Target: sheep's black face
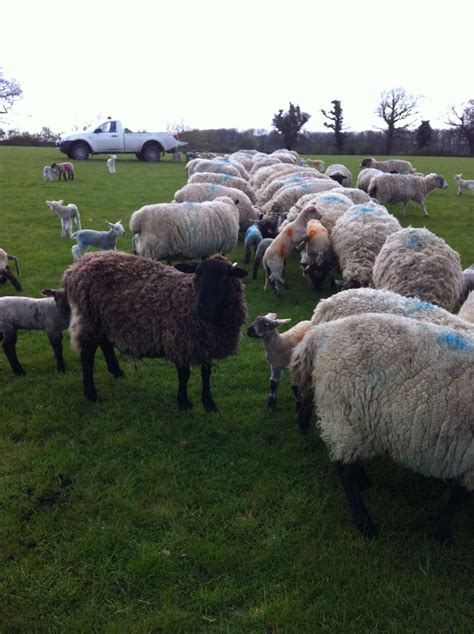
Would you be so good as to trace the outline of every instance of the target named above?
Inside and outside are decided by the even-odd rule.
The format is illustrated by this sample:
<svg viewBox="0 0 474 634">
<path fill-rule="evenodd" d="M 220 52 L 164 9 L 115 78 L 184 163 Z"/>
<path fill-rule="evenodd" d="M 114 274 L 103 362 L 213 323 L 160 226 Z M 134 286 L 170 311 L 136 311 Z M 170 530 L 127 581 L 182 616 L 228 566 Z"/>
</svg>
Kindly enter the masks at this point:
<svg viewBox="0 0 474 634">
<path fill-rule="evenodd" d="M 221 311 L 225 301 L 229 288 L 231 278 L 242 278 L 247 275 L 247 271 L 232 265 L 224 259 L 216 258 L 210 258 L 203 261 L 196 265 L 179 265 L 176 267 L 185 272 L 194 272 L 197 279 L 197 291 L 196 312 L 199 319 L 210 321 L 219 321 Z"/>
</svg>

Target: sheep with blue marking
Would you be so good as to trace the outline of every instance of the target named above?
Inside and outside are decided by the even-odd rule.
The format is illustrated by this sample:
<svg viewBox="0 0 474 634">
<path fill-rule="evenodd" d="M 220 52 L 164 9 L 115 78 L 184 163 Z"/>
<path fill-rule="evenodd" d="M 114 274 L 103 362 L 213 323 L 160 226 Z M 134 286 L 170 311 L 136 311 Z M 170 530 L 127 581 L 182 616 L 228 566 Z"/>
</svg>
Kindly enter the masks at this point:
<svg viewBox="0 0 474 634">
<path fill-rule="evenodd" d="M 106 222 L 110 229 L 107 231 L 100 231 L 83 229 L 72 234 L 72 238 L 76 240 L 77 244 L 71 248 L 74 262 L 80 259 L 86 252 L 91 245 L 102 250 L 116 250 L 116 241 L 119 236 L 125 235 L 125 230 L 120 221 L 114 223 Z"/>
<path fill-rule="evenodd" d="M 222 173 L 204 172 L 195 173 L 188 179 L 188 183 L 213 183 L 238 189 L 244 192 L 249 198 L 254 205 L 256 202 L 256 196 L 253 187 L 243 178 Z"/>
<path fill-rule="evenodd" d="M 338 259 L 342 275 L 341 287 L 345 290 L 362 286 L 370 286 L 373 282 L 372 271 L 375 259 L 385 242 L 387 237 L 401 229 L 400 222 L 382 206 L 371 202 L 366 204 L 352 206 L 338 219 L 331 232 L 331 242 Z"/>
<path fill-rule="evenodd" d="M 407 227 L 394 232 L 388 236 L 374 261 L 373 272 L 373 280 L 375 287 L 396 292 L 402 295 L 414 297 L 437 305 L 451 311 L 462 292 L 464 281 L 459 254 L 450 247 L 444 240 L 427 229 Z"/>
<path fill-rule="evenodd" d="M 198 158 L 189 161 L 186 165 L 186 173 L 188 178 L 195 173 L 209 172 L 214 173 L 221 173 L 236 177 L 241 177 L 239 170 L 234 166 L 229 163 L 228 164 L 214 160 L 209 160 Z"/>
<path fill-rule="evenodd" d="M 293 352 L 290 369 L 294 383 L 299 391 L 309 380 L 318 418 L 318 429 L 338 470 L 355 527 L 366 537 L 375 538 L 378 532 L 364 504 L 361 491 L 369 483 L 362 462 L 377 456 L 387 456 L 397 463 L 422 475 L 455 481 L 447 507 L 439 513 L 434 524 L 434 536 L 440 543 L 452 542 L 451 524 L 454 514 L 462 508 L 466 499 L 466 491 L 474 491 L 474 334 L 398 315 L 369 313 L 342 318 L 313 326 Z M 302 400 L 298 416 L 301 427 L 307 428 L 311 415 L 313 401 Z"/>
<path fill-rule="evenodd" d="M 365 192 L 368 192 L 368 188 L 370 184 L 371 179 L 375 176 L 380 175 L 384 173 L 382 170 L 374 168 L 364 168 L 359 172 L 356 183 L 356 188 L 360 189 Z"/>
<path fill-rule="evenodd" d="M 234 201 L 226 196 L 212 201 L 200 203 L 187 202 L 183 203 L 162 203 L 145 206 L 131 214 L 130 226 L 133 236 L 134 251 L 139 255 L 157 260 L 165 259 L 169 261 L 180 259 L 191 259 L 207 257 L 217 252 L 225 254 L 237 246 L 239 231 L 239 211 Z"/>
<path fill-rule="evenodd" d="M 262 210 L 266 213 L 275 213 L 280 214 L 288 212 L 293 205 L 303 196 L 310 193 L 316 194 L 336 188 L 339 185 L 334 181 L 330 179 L 323 179 L 315 178 L 296 185 L 290 185 L 280 190 L 275 196 L 262 206 Z"/>
<path fill-rule="evenodd" d="M 300 169 L 300 170 L 270 181 L 264 188 L 257 192 L 257 198 L 259 205 L 263 205 L 278 194 L 283 188 L 300 184 L 315 178 L 323 179 L 327 178 L 314 169 Z"/>
<path fill-rule="evenodd" d="M 248 264 L 251 260 L 252 256 L 252 250 L 255 254 L 259 244 L 263 238 L 260 228 L 260 222 L 256 221 L 247 229 L 244 240 L 244 264 Z"/>
</svg>

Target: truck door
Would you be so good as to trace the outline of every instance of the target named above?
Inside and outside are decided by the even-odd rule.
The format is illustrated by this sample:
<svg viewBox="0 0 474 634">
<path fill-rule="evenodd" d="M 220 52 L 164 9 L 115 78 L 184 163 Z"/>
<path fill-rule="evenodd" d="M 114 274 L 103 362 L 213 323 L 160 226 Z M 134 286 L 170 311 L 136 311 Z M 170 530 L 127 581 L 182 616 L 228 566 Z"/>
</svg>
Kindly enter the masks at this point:
<svg viewBox="0 0 474 634">
<path fill-rule="evenodd" d="M 110 153 L 123 151 L 123 134 L 118 131 L 117 121 L 109 120 L 94 130 L 93 136 L 94 152 L 99 153 Z"/>
</svg>

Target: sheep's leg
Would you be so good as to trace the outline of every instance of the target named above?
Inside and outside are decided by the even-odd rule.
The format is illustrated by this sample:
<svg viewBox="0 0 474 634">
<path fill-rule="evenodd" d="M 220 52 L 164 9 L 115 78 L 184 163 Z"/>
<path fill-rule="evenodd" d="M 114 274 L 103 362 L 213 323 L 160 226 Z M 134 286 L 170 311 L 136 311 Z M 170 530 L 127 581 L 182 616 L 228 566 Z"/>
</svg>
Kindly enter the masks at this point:
<svg viewBox="0 0 474 634">
<path fill-rule="evenodd" d="M 446 508 L 438 515 L 433 524 L 434 538 L 439 542 L 447 545 L 453 542 L 451 527 L 451 523 L 455 514 L 459 512 L 463 509 L 467 496 L 467 491 L 457 483 L 454 483 Z"/>
<path fill-rule="evenodd" d="M 80 356 L 83 379 L 83 393 L 86 398 L 93 402 L 97 400 L 97 392 L 95 387 L 93 374 L 95 354 L 99 343 L 96 341 L 80 344 Z"/>
<path fill-rule="evenodd" d="M 407 210 L 408 201 L 405 201 L 403 204 L 403 209 L 402 207 L 401 215 L 404 216 L 406 215 L 406 208 Z"/>
<path fill-rule="evenodd" d="M 177 366 L 179 384 L 177 396 L 177 401 L 179 409 L 188 409 L 192 408 L 192 402 L 188 398 L 187 391 L 187 387 L 190 376 L 190 368 L 189 364 L 182 367 Z"/>
<path fill-rule="evenodd" d="M 211 365 L 207 363 L 203 363 L 201 366 L 202 388 L 202 395 L 201 397 L 204 408 L 209 412 L 212 411 L 217 411 L 217 408 L 212 398 L 210 388 L 210 379 L 212 370 Z"/>
<path fill-rule="evenodd" d="M 423 209 L 424 215 L 426 217 L 430 216 L 429 215 L 428 212 L 424 203 L 424 201 L 420 203 Z"/>
<path fill-rule="evenodd" d="M 309 424 L 311 417 L 313 409 L 313 403 L 312 394 L 307 394 L 302 399 L 300 394 L 300 400 L 297 412 L 296 420 L 302 433 L 306 433 L 309 428 Z"/>
<path fill-rule="evenodd" d="M 11 272 L 7 266 L 2 272 L 3 276 L 7 278 L 11 283 L 17 291 L 22 291 L 22 286 L 21 284 Z"/>
<path fill-rule="evenodd" d="M 370 539 L 377 537 L 377 530 L 370 517 L 365 506 L 360 490 L 359 479 L 360 481 L 360 465 L 347 464 L 337 461 L 336 465 L 344 490 L 346 497 L 352 516 L 353 522 L 362 535 Z"/>
<path fill-rule="evenodd" d="M 302 399 L 297 386 L 293 384 L 291 387 L 293 392 L 295 396 L 296 402 L 296 408 L 297 412 L 298 412 L 302 402 Z"/>
<path fill-rule="evenodd" d="M 58 372 L 65 372 L 65 364 L 63 355 L 62 338 L 62 332 L 51 332 L 47 334 L 48 338 L 53 350 L 56 362 L 56 368 Z"/>
<path fill-rule="evenodd" d="M 124 376 L 124 372 L 121 369 L 115 354 L 114 346 L 109 340 L 104 337 L 100 340 L 99 345 L 102 351 L 108 370 L 115 378 L 119 378 Z"/>
<path fill-rule="evenodd" d="M 277 393 L 278 385 L 281 374 L 281 369 L 272 367 L 272 370 L 270 380 L 270 394 L 267 403 L 268 407 L 273 408 L 276 406 L 277 398 Z"/>
<path fill-rule="evenodd" d="M 15 333 L 14 335 L 5 336 L 2 346 L 6 356 L 10 364 L 12 370 L 14 374 L 19 375 L 24 375 L 25 373 L 17 357 L 16 352 L 16 344 L 17 338 Z"/>
</svg>

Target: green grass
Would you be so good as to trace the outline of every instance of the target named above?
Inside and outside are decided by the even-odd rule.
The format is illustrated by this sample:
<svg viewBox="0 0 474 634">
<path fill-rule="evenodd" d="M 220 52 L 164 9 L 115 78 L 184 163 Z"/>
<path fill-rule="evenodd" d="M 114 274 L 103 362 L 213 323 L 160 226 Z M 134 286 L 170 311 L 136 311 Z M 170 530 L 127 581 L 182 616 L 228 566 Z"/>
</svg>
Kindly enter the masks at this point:
<svg viewBox="0 0 474 634">
<path fill-rule="evenodd" d="M 108 634 L 158 632 L 263 632 L 472 632 L 474 615 L 473 566 L 473 504 L 455 522 L 455 546 L 440 548 L 430 535 L 430 521 L 446 498 L 447 486 L 378 459 L 367 467 L 374 484 L 365 500 L 381 532 L 378 541 L 366 542 L 354 531 L 340 485 L 325 448 L 314 431 L 303 439 L 294 424 L 294 404 L 287 376 L 282 379 L 277 410 L 266 409 L 268 370 L 261 342 L 243 337 L 239 354 L 218 364 L 213 375 L 213 394 L 220 411 L 207 415 L 199 404 L 200 372 L 193 371 L 189 390 L 196 407 L 190 412 L 179 412 L 175 405 L 176 369 L 162 360 L 121 361 L 127 377 L 115 382 L 98 354 L 96 380 L 101 402 L 92 405 L 82 397 L 79 357 L 65 343 L 66 375 L 55 373 L 53 355 L 44 333 L 24 333 L 19 336 L 18 354 L 27 376 L 15 377 L 1 354 L 0 467 L 0 632 L 103 632 Z M 105 221 L 122 220 L 126 229 L 132 212 L 145 204 L 169 200 L 185 180 L 184 164 L 148 164 L 120 157 L 115 175 L 108 175 L 104 157 L 76 163 L 76 181 L 43 183 L 42 166 L 59 158 L 55 149 L 0 148 L 0 246 L 20 258 L 25 295 L 37 296 L 43 287 L 58 287 L 63 270 L 71 263 L 71 240 L 60 238 L 60 220 L 45 206 L 45 199 L 77 203 L 85 228 L 105 229 Z M 472 177 L 472 160 L 414 157 L 413 161 L 419 171 L 443 173 L 449 184 L 448 191 L 435 190 L 426 201 L 431 216 L 425 220 L 419 207 L 411 204 L 402 225 L 427 226 L 460 252 L 464 267 L 474 262 L 474 200 L 468 192 L 457 198 L 452 175 L 461 172 Z M 280 317 L 309 318 L 318 299 L 301 275 L 295 258 L 289 262 L 287 277 L 292 287 L 278 301 L 262 288 L 264 279 L 245 279 L 250 322 L 256 315 L 276 310 Z M 323 157 L 327 164 L 342 161 L 357 175 L 359 157 Z M 131 252 L 130 233 L 119 240 L 118 247 Z M 242 263 L 241 244 L 230 257 Z M 13 293 L 9 285 L 0 288 L 1 295 Z"/>
</svg>

